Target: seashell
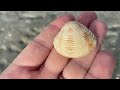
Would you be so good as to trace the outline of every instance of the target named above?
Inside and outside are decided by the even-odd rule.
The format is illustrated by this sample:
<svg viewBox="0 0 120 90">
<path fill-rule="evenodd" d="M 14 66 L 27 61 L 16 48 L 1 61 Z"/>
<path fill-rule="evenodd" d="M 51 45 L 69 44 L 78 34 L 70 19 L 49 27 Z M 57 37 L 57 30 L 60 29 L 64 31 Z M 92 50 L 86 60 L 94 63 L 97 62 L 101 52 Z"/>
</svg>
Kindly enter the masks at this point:
<svg viewBox="0 0 120 90">
<path fill-rule="evenodd" d="M 71 21 L 67 23 L 62 27 L 62 28 L 59 33 L 58 33 L 54 39 L 53 44 L 54 44 L 54 48 L 55 48 L 57 52 L 63 56 L 70 58 L 80 58 L 89 54 L 95 49 L 97 42 L 97 40 L 95 36 L 87 27 L 82 24 L 79 23 L 75 21 Z"/>
</svg>

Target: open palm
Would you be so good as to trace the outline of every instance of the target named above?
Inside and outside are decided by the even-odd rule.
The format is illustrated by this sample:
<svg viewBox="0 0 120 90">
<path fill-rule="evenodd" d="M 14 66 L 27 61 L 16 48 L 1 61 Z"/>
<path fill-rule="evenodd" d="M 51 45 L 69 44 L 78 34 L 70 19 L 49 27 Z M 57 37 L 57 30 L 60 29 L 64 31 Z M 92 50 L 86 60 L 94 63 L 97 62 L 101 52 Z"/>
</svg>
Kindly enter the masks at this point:
<svg viewBox="0 0 120 90">
<path fill-rule="evenodd" d="M 114 71 L 115 62 L 114 58 L 112 54 L 112 53 L 105 51 L 101 51 L 100 49 L 103 42 L 104 38 L 106 34 L 107 28 L 106 24 L 99 20 L 97 20 L 97 15 L 93 12 L 83 12 L 80 16 L 75 19 L 72 15 L 66 14 L 62 16 L 59 17 L 51 23 L 51 24 L 44 28 L 43 32 L 42 32 L 29 44 L 13 62 L 5 71 L 1 73 L 0 78 L 2 79 L 6 78 L 7 79 L 60 79 L 58 78 L 63 79 L 108 79 L 112 77 L 113 69 Z M 98 42 L 97 48 L 90 54 L 87 56 L 83 58 L 73 59 L 71 59 L 64 57 L 57 53 L 53 46 L 53 40 L 54 38 L 65 23 L 69 21 L 72 21 L 75 20 L 85 25 L 96 35 Z"/>
</svg>

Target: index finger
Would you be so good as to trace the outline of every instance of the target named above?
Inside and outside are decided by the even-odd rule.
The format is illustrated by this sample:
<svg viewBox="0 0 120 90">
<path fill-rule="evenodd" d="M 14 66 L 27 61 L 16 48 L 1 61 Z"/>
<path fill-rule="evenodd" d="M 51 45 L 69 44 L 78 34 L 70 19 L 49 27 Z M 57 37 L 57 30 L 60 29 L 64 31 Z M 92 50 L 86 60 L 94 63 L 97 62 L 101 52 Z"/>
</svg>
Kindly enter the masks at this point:
<svg viewBox="0 0 120 90">
<path fill-rule="evenodd" d="M 72 15 L 68 14 L 64 15 L 59 17 L 55 20 L 48 26 L 45 28 L 44 28 L 43 32 L 40 33 L 42 34 L 40 34 L 26 47 L 16 59 L 15 58 L 14 64 L 16 64 L 20 66 L 29 66 L 31 67 L 38 66 L 44 62 L 44 61 L 47 57 L 53 47 L 53 43 L 52 43 L 54 38 L 59 31 L 62 26 L 67 22 L 71 20 L 74 20 L 74 17 Z"/>
</svg>

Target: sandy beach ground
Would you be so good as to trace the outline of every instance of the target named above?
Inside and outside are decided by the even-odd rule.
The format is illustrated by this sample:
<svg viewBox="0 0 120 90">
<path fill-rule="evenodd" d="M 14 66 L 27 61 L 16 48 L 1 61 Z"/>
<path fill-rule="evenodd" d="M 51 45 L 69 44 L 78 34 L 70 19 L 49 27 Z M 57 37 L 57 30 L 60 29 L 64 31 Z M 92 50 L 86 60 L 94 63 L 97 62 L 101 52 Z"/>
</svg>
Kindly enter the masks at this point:
<svg viewBox="0 0 120 90">
<path fill-rule="evenodd" d="M 62 15 L 65 11 L 0 11 L 0 72 L 2 72 L 12 62 L 22 50 L 32 39 L 42 31 L 42 28 L 46 26 L 52 21 L 56 18 L 56 16 Z M 120 77 L 120 39 L 120 12 L 118 11 L 96 11 L 97 14 L 99 19 L 103 20 L 106 24 L 107 23 L 109 29 L 103 45 L 102 48 L 102 49 L 112 51 L 117 61 L 117 63 L 113 76 L 114 79 L 119 79 Z M 81 12 L 82 11 L 67 11 L 67 12 L 71 13 L 76 16 L 78 16 Z"/>
</svg>

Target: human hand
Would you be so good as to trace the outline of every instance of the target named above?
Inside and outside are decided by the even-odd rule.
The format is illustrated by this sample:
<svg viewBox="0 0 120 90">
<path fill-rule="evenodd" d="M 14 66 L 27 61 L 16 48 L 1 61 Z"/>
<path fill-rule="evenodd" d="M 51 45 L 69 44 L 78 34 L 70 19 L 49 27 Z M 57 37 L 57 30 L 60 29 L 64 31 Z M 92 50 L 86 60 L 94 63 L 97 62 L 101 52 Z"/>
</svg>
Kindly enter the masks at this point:
<svg viewBox="0 0 120 90">
<path fill-rule="evenodd" d="M 112 53 L 105 51 L 101 51 L 100 49 L 107 31 L 107 27 L 106 24 L 99 20 L 97 20 L 97 15 L 93 12 L 83 12 L 79 17 L 75 19 L 72 15 L 67 14 L 59 17 L 55 20 L 42 31 L 18 56 L 12 63 L 5 71 L 1 73 L 0 78 L 3 79 L 62 79 L 60 78 L 67 79 L 110 79 L 112 76 L 115 65 L 115 60 L 112 54 Z M 98 42 L 97 48 L 90 54 L 89 55 L 84 57 L 84 58 L 73 59 L 69 60 L 68 58 L 64 57 L 57 53 L 53 46 L 53 40 L 54 38 L 65 23 L 69 21 L 74 21 L 72 20 L 76 20 L 81 23 L 85 25 L 96 35 Z"/>
</svg>

